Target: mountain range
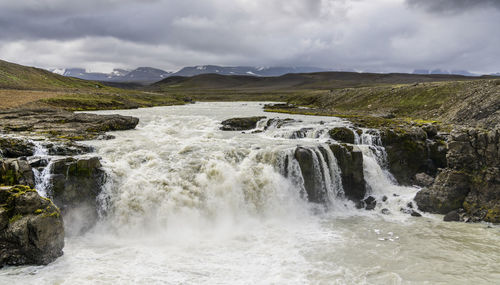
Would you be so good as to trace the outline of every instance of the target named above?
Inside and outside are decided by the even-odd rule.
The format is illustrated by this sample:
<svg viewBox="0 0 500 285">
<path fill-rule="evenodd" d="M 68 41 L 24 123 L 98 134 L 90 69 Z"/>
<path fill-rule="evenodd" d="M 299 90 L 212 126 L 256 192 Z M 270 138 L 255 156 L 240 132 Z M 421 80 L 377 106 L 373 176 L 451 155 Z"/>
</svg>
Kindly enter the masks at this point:
<svg viewBox="0 0 500 285">
<path fill-rule="evenodd" d="M 160 81 L 166 78 L 175 76 L 190 77 L 205 74 L 234 75 L 242 76 L 271 77 L 280 76 L 288 74 L 311 73 L 333 71 L 328 69 L 313 67 L 263 67 L 241 66 L 228 66 L 206 65 L 200 66 L 195 66 L 185 67 L 176 72 L 172 72 L 150 67 L 140 67 L 134 70 L 116 69 L 109 73 L 88 72 L 82 68 L 55 69 L 49 70 L 55 73 L 68 77 L 73 77 L 88 80 L 105 82 L 128 83 L 136 83 L 146 85 Z M 451 71 L 439 69 L 415 69 L 412 74 L 427 75 L 452 75 L 475 76 L 482 76 L 477 74 L 464 70 L 453 70 Z M 499 73 L 490 75 L 497 76 Z"/>
<path fill-rule="evenodd" d="M 311 67 L 258 67 L 242 66 L 228 67 L 212 65 L 185 67 L 176 72 L 169 72 L 159 69 L 148 67 L 140 67 L 132 71 L 121 69 L 115 69 L 109 73 L 88 72 L 82 68 L 52 69 L 50 71 L 64 76 L 96 81 L 109 82 L 131 82 L 145 84 L 153 83 L 164 79 L 171 76 L 178 76 L 189 77 L 204 74 L 237 75 L 260 76 L 260 77 L 275 76 L 279 76 L 290 73 L 307 73 L 329 71 L 326 69 Z"/>
<path fill-rule="evenodd" d="M 88 72 L 82 68 L 55 69 L 49 71 L 68 77 L 74 77 L 87 80 L 107 82 L 134 82 L 144 84 L 148 84 L 156 82 L 161 80 L 171 75 L 173 73 L 159 69 L 148 67 L 140 67 L 131 71 L 122 69 L 114 69 L 111 73 L 106 73 Z"/>
</svg>

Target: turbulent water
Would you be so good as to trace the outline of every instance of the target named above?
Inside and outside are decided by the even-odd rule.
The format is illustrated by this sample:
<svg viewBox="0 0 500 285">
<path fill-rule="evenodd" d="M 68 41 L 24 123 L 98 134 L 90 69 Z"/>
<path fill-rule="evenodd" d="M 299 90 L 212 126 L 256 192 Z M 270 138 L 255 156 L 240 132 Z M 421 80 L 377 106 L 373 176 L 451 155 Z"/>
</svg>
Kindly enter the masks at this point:
<svg viewBox="0 0 500 285">
<path fill-rule="evenodd" d="M 113 133 L 115 140 L 88 142 L 95 146 L 109 177 L 99 198 L 102 216 L 97 226 L 84 236 L 67 237 L 63 256 L 48 266 L 8 267 L 0 270 L 0 283 L 4 284 L 125 284 L 129 283 L 152 284 L 442 284 L 491 284 L 500 281 L 500 229 L 483 224 L 443 223 L 440 216 L 412 217 L 399 211 L 413 198 L 418 188 L 397 186 L 384 168 L 384 149 L 377 144 L 377 135 L 366 131 L 355 139 L 364 156 L 364 175 L 370 190 L 369 194 L 379 198 L 389 196 L 387 203 L 379 203 L 374 211 L 359 210 L 344 198 L 340 175 L 333 152 L 319 150 L 329 141 L 324 130 L 349 124 L 335 118 L 286 115 L 278 116 L 298 120 L 280 127 L 272 124 L 265 131 L 266 121 L 259 122 L 258 128 L 261 132 L 224 132 L 219 130 L 221 120 L 234 117 L 263 115 L 276 118 L 276 114 L 262 112 L 262 103 L 198 103 L 193 105 L 108 112 L 140 117 L 140 123 L 135 130 Z M 293 157 L 293 151 L 298 145 L 313 150 L 315 167 L 321 180 L 320 190 L 326 194 L 327 200 L 321 205 L 308 202 L 299 165 Z M 38 191 L 43 192 L 43 174 L 39 172 Z M 381 215 L 381 208 L 389 208 L 391 215 Z"/>
</svg>

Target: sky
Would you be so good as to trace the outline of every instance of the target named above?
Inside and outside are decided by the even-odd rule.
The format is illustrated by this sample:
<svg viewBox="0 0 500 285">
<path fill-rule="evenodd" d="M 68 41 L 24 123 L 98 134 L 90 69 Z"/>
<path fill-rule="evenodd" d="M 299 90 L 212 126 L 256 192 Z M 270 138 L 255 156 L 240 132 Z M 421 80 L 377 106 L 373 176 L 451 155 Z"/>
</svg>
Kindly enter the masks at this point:
<svg viewBox="0 0 500 285">
<path fill-rule="evenodd" d="M 230 66 L 242 65 L 257 66 L 312 66 L 340 70 L 352 70 L 370 72 L 410 72 L 416 69 L 466 70 L 479 73 L 500 73 L 500 0 L 181 0 L 0 0 L 0 59 L 27 65 L 48 68 L 82 67 L 90 71 L 108 72 L 115 68 L 129 69 L 141 66 L 148 66 L 174 71 L 184 66 L 212 64 Z"/>
</svg>

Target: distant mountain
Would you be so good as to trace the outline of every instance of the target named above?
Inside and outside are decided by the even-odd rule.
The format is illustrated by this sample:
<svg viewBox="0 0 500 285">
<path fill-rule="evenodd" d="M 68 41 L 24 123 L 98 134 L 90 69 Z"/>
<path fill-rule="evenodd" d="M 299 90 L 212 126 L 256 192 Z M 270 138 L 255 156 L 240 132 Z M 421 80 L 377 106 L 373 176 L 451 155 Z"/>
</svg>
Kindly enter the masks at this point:
<svg viewBox="0 0 500 285">
<path fill-rule="evenodd" d="M 205 65 L 201 66 L 184 67 L 179 71 L 171 75 L 173 76 L 181 76 L 188 77 L 203 74 L 237 75 L 265 76 L 279 76 L 290 73 L 307 73 L 320 72 L 327 71 L 327 69 L 318 68 L 314 67 L 259 67 L 243 66 L 227 67 L 211 65 Z"/>
<path fill-rule="evenodd" d="M 107 82 L 131 82 L 145 84 L 153 83 L 161 80 L 171 75 L 173 73 L 162 70 L 154 68 L 148 67 L 140 67 L 136 69 L 131 71 L 122 69 L 115 69 L 110 73 L 104 73 L 88 72 L 84 69 L 80 68 L 56 69 L 50 70 L 54 73 L 62 75 L 68 77 L 73 77 L 88 80 Z"/>
<path fill-rule="evenodd" d="M 471 72 L 464 70 L 450 70 L 452 71 L 437 69 L 432 70 L 424 69 L 418 69 L 414 70 L 413 74 L 439 74 L 454 75 L 473 76 L 482 76 L 479 74 L 471 73 Z"/>
<path fill-rule="evenodd" d="M 149 83 L 153 83 L 161 80 L 173 74 L 169 72 L 163 70 L 149 67 L 140 67 L 129 72 L 123 76 L 117 79 L 118 82 L 134 82 Z"/>
<path fill-rule="evenodd" d="M 229 67 L 210 65 L 185 67 L 175 73 L 149 67 L 140 67 L 132 71 L 121 69 L 115 69 L 110 73 L 106 73 L 88 72 L 82 68 L 52 69 L 52 72 L 60 75 L 88 80 L 107 82 L 130 83 L 148 84 L 156 82 L 171 76 L 176 76 L 189 77 L 204 74 L 237 75 L 241 75 L 263 77 L 279 76 L 290 73 L 309 73 L 330 71 L 327 69 L 312 67 L 259 67 L 241 66 Z"/>
</svg>

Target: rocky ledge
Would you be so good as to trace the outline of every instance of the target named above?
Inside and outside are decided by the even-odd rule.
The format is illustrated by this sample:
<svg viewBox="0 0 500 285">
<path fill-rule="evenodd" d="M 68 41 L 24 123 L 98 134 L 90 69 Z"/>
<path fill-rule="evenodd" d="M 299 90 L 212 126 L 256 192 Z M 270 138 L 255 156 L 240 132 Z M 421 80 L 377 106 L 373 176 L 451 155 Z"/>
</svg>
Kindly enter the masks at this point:
<svg viewBox="0 0 500 285">
<path fill-rule="evenodd" d="M 467 221 L 475 222 L 482 221 L 500 223 L 500 129 L 487 129 L 463 128 L 452 131 L 448 144 L 448 150 L 446 155 L 447 163 L 447 168 L 441 169 L 438 174 L 434 183 L 429 187 L 425 188 L 416 195 L 415 200 L 422 210 L 434 213 L 447 214 L 444 220 Z"/>
<path fill-rule="evenodd" d="M 0 127 L 0 132 L 9 133 L 16 133 L 34 135 L 42 135 L 53 138 L 72 140 L 84 140 L 95 139 L 104 135 L 106 131 L 126 130 L 135 128 L 140 119 L 134 117 L 117 115 L 103 115 L 84 113 L 76 113 L 55 109 L 9 109 L 0 111 L 0 120 L 2 123 Z"/>
<path fill-rule="evenodd" d="M 50 263 L 63 254 L 64 240 L 64 230 L 62 217 L 58 208 L 48 199 L 39 196 L 35 190 L 26 186 L 0 186 L 0 267 L 7 265 L 17 265 L 32 264 L 41 265 Z"/>
</svg>

